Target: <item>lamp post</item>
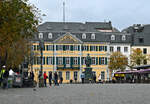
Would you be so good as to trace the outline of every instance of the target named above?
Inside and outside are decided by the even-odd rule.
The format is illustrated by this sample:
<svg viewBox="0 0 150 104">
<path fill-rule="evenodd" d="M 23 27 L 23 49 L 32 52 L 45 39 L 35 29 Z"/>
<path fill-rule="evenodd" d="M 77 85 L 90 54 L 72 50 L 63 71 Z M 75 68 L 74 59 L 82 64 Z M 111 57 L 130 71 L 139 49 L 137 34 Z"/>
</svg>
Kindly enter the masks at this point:
<svg viewBox="0 0 150 104">
<path fill-rule="evenodd" d="M 43 72 L 43 52 L 44 44 L 43 40 L 40 40 L 39 47 L 40 45 L 40 55 L 41 53 L 40 62 L 41 64 L 40 69 L 40 73 L 42 76 Z"/>
<path fill-rule="evenodd" d="M 39 43 L 41 56 L 40 58 L 40 62 L 41 64 L 40 68 L 40 72 L 39 75 L 40 73 L 39 78 L 39 87 L 44 87 L 44 83 L 43 74 L 43 55 L 44 41 L 42 40 L 41 39 Z"/>
</svg>

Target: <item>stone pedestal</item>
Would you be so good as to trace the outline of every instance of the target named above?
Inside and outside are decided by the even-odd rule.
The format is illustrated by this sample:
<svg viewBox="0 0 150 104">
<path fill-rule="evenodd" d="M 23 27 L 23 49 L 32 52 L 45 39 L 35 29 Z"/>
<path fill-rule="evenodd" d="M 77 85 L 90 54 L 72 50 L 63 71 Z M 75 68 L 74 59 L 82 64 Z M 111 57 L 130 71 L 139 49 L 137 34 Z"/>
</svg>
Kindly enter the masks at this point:
<svg viewBox="0 0 150 104">
<path fill-rule="evenodd" d="M 92 68 L 91 67 L 87 67 L 86 69 L 85 67 L 84 75 L 85 73 L 85 77 L 84 81 L 85 83 L 89 83 L 93 82 L 93 77 Z"/>
</svg>

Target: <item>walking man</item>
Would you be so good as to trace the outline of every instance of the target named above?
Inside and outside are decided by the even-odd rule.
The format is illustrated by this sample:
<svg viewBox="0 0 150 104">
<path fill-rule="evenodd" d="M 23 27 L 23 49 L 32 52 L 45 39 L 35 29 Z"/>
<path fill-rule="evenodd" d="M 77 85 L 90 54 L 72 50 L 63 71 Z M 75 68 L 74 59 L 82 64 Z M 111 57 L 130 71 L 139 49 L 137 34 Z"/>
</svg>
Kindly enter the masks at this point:
<svg viewBox="0 0 150 104">
<path fill-rule="evenodd" d="M 58 82 L 58 76 L 56 71 L 54 74 L 54 81 L 55 85 L 59 85 Z"/>
<path fill-rule="evenodd" d="M 49 77 L 47 75 L 45 71 L 44 73 L 44 86 L 47 87 L 46 79 Z"/>
<path fill-rule="evenodd" d="M 81 75 L 82 85 L 84 82 L 84 80 L 85 76 L 83 72 Z"/>
<path fill-rule="evenodd" d="M 49 72 L 49 84 L 51 87 L 52 81 L 52 72 Z"/>
</svg>

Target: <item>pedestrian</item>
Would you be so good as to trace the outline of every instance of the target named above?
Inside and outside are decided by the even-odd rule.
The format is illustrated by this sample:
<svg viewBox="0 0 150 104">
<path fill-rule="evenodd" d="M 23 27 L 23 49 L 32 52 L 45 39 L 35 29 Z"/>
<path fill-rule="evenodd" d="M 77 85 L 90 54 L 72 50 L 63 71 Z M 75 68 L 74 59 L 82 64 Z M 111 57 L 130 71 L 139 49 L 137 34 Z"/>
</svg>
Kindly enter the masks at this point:
<svg viewBox="0 0 150 104">
<path fill-rule="evenodd" d="M 63 77 L 61 75 L 60 80 L 60 84 L 64 83 L 63 82 Z"/>
<path fill-rule="evenodd" d="M 99 74 L 98 79 L 99 83 L 101 83 L 101 74 Z"/>
<path fill-rule="evenodd" d="M 3 75 L 5 72 L 5 66 L 3 66 L 0 72 L 0 87 L 2 87 L 3 81 Z"/>
<path fill-rule="evenodd" d="M 34 80 L 34 74 L 32 70 L 30 73 L 30 77 L 33 82 Z"/>
<path fill-rule="evenodd" d="M 52 72 L 50 70 L 49 75 L 49 84 L 51 87 L 52 83 Z"/>
<path fill-rule="evenodd" d="M 93 78 L 95 84 L 96 82 L 96 74 L 93 74 Z"/>
<path fill-rule="evenodd" d="M 44 75 L 44 86 L 47 87 L 47 85 L 46 81 L 48 77 L 46 73 L 45 71 L 43 77 Z"/>
<path fill-rule="evenodd" d="M 83 72 L 81 75 L 82 85 L 84 82 L 84 80 L 85 76 Z"/>
<path fill-rule="evenodd" d="M 9 72 L 6 68 L 5 71 L 3 75 L 3 89 L 8 88 L 8 82 Z"/>
<path fill-rule="evenodd" d="M 58 82 L 58 75 L 56 71 L 54 74 L 54 81 L 55 85 L 59 86 L 57 85 L 59 85 Z"/>
</svg>

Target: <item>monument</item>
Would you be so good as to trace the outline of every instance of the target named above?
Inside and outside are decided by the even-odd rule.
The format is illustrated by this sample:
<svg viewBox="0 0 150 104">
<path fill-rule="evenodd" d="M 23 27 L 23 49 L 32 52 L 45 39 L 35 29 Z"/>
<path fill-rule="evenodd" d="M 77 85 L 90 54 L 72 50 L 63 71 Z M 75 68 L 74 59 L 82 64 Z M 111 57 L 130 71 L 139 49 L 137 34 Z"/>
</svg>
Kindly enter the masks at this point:
<svg viewBox="0 0 150 104">
<path fill-rule="evenodd" d="M 86 67 L 84 72 L 85 76 L 84 82 L 87 83 L 93 82 L 93 77 L 92 68 L 90 67 L 91 65 L 91 58 L 89 54 L 87 54 L 87 56 L 85 60 Z"/>
</svg>

